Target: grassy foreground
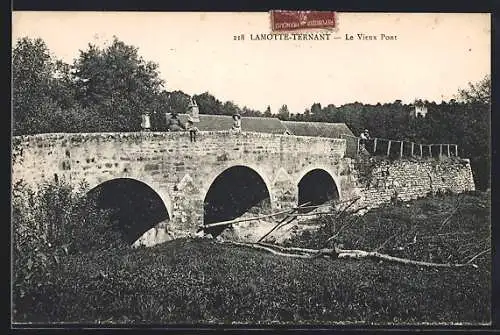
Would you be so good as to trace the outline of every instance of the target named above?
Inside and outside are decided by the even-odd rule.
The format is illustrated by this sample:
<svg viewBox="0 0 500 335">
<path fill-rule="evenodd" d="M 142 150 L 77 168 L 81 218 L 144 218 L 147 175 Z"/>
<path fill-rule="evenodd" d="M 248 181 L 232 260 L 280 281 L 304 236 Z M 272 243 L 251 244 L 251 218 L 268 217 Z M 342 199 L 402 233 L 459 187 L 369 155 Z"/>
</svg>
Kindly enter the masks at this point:
<svg viewBox="0 0 500 335">
<path fill-rule="evenodd" d="M 272 255 L 264 252 L 217 243 L 211 240 L 190 240 L 184 239 L 165 243 L 156 247 L 133 250 L 112 250 L 68 256 L 52 269 L 50 281 L 42 283 L 15 306 L 17 311 L 15 321 L 22 322 L 159 323 L 285 323 L 330 324 L 341 323 L 374 324 L 466 323 L 473 324 L 490 322 L 490 264 L 489 253 L 477 259 L 478 268 L 442 269 L 426 268 L 366 260 L 293 259 Z M 464 252 L 455 250 L 463 246 L 467 255 L 489 246 L 476 244 L 489 242 L 489 204 L 488 195 L 462 195 L 460 212 L 441 228 L 443 220 L 456 201 L 456 196 L 423 199 L 404 204 L 370 211 L 357 223 L 342 233 L 343 246 L 371 250 L 396 234 L 380 251 L 399 256 L 422 260 L 442 261 L 445 257 L 454 262 L 464 256 Z M 294 245 L 312 246 L 323 237 L 311 235 L 296 238 Z M 417 243 L 411 244 L 416 234 Z M 465 249 L 465 243 L 472 244 Z"/>
</svg>

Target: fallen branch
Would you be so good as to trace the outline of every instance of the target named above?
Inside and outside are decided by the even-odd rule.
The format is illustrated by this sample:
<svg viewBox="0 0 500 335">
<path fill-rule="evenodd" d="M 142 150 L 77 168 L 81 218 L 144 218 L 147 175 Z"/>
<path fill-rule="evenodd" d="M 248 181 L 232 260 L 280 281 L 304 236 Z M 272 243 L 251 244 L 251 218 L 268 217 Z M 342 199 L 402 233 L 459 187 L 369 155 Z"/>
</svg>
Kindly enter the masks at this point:
<svg viewBox="0 0 500 335">
<path fill-rule="evenodd" d="M 271 233 L 287 224 L 288 224 L 294 221 L 297 217 L 293 217 L 291 218 L 287 216 L 282 220 L 277 223 L 274 227 L 261 237 L 259 238 L 258 242 L 260 242 L 262 241 L 271 234 Z"/>
<path fill-rule="evenodd" d="M 458 195 L 455 208 L 449 215 L 441 224 L 440 228 L 437 230 L 439 231 L 443 230 L 442 229 L 451 219 L 459 210 L 460 206 L 460 198 Z"/>
<path fill-rule="evenodd" d="M 368 208 L 368 206 L 364 206 L 360 207 L 352 211 L 346 212 L 350 215 L 353 215 L 359 212 L 360 211 Z"/>
<path fill-rule="evenodd" d="M 307 202 L 299 206 L 290 208 L 289 209 L 273 213 L 266 215 L 249 218 L 241 219 L 237 219 L 224 221 L 203 225 L 199 225 L 199 230 L 215 227 L 222 226 L 227 226 L 236 223 L 258 220 L 275 216 L 288 213 L 290 214 L 294 212 L 299 209 L 313 209 L 332 206 L 332 204 L 326 204 L 310 206 L 306 206 L 311 202 Z M 354 203 L 361 198 L 357 198 L 350 201 L 350 204 L 346 208 L 350 207 Z M 331 213 L 317 213 L 324 215 L 331 215 Z M 345 203 L 347 202 L 340 202 L 337 204 Z M 306 214 L 299 214 L 302 215 L 308 215 Z M 315 214 L 309 214 L 312 215 L 317 215 Z"/>
<path fill-rule="evenodd" d="M 437 236 L 441 236 L 439 237 L 446 236 L 463 235 L 469 235 L 472 233 L 468 232 L 449 232 L 451 233 L 446 233 L 431 235 L 420 236 L 421 239 L 435 238 Z"/>
<path fill-rule="evenodd" d="M 442 221 L 440 228 L 437 230 L 439 231 L 443 230 L 442 229 L 451 219 L 458 211 L 458 208 L 457 208 L 451 213 L 450 214 L 444 221 L 443 219 L 443 223 Z"/>
<path fill-rule="evenodd" d="M 282 221 L 282 223 L 275 229 L 277 230 L 285 226 L 290 224 L 296 220 L 297 218 L 297 216 L 293 215 L 288 215 L 286 219 Z"/>
<path fill-rule="evenodd" d="M 344 250 L 335 248 L 339 258 L 351 257 L 352 258 L 372 258 L 384 260 L 392 262 L 421 266 L 428 267 L 440 267 L 451 268 L 458 267 L 473 266 L 473 264 L 468 263 L 460 264 L 442 263 L 438 263 L 419 261 L 395 257 L 377 252 L 369 252 L 361 250 Z"/>
<path fill-rule="evenodd" d="M 332 249 L 327 248 L 319 249 L 289 248 L 269 244 L 257 243 L 247 243 L 228 241 L 223 243 L 233 244 L 234 245 L 248 247 L 269 252 L 275 255 L 286 257 L 306 259 L 311 259 L 323 256 L 337 258 L 369 258 L 383 260 L 398 263 L 427 267 L 456 268 L 470 266 L 477 268 L 477 265 L 470 263 L 473 259 L 467 263 L 460 264 L 444 263 L 438 263 L 419 261 L 395 257 L 377 252 L 370 252 L 362 250 L 349 250 L 341 249 L 336 246 Z M 291 251 L 300 252 L 300 254 L 291 252 Z"/>
<path fill-rule="evenodd" d="M 316 253 L 319 251 L 316 249 L 312 249 L 293 247 L 285 247 L 277 245 L 262 242 L 258 242 L 257 244 L 268 247 L 278 249 L 282 251 L 296 251 L 310 253 Z"/>
<path fill-rule="evenodd" d="M 275 230 L 292 221 L 296 219 L 296 217 L 294 217 L 290 219 L 289 216 L 287 216 L 280 221 L 270 230 L 259 239 L 258 242 L 261 242 Z M 296 208 L 294 208 L 292 212 L 288 214 L 291 214 L 300 208 L 307 206 L 311 202 L 307 202 L 301 205 Z M 289 220 L 289 222 L 287 222 L 285 221 Z"/>
<path fill-rule="evenodd" d="M 357 202 L 360 198 L 361 197 L 356 197 L 358 198 L 355 198 L 349 202 L 347 206 L 345 206 L 343 210 L 336 216 L 336 219 L 340 218 L 345 212 L 345 211 Z"/>
<path fill-rule="evenodd" d="M 246 222 L 247 221 L 258 220 L 275 216 L 287 213 L 292 211 L 294 209 L 288 209 L 286 210 L 266 215 L 249 218 L 241 219 L 237 219 L 208 224 L 206 225 L 200 225 L 200 228 L 206 229 L 207 228 L 215 227 L 220 226 L 225 226 L 230 225 L 236 223 Z"/>
<path fill-rule="evenodd" d="M 302 206 L 304 206 L 310 203 L 309 201 L 301 206 L 293 207 L 286 210 L 281 211 L 261 216 L 254 217 L 250 218 L 240 219 L 236 219 L 225 221 L 218 222 L 199 226 L 200 229 L 204 229 L 213 227 L 230 225 L 236 223 L 245 222 L 247 221 L 258 220 L 271 217 L 276 216 L 283 214 L 290 213 L 290 214 L 299 209 L 304 208 Z M 316 208 L 321 206 L 323 205 L 318 205 L 320 206 L 308 206 L 311 208 Z"/>
<path fill-rule="evenodd" d="M 331 204 L 313 205 L 309 206 L 305 206 L 305 205 L 311 203 L 309 202 L 303 204 L 293 208 L 291 209 L 313 209 L 325 207 L 330 207 L 333 205 Z"/>
<path fill-rule="evenodd" d="M 289 216 L 291 217 L 296 216 L 294 217 L 306 216 L 323 215 L 327 216 L 331 216 L 336 215 L 328 212 L 320 212 L 318 213 L 302 213 L 290 214 Z"/>
<path fill-rule="evenodd" d="M 372 251 L 377 251 L 381 249 L 384 246 L 392 239 L 399 234 L 401 233 L 399 231 L 397 232 L 388 238 L 381 244 L 376 248 Z"/>
<path fill-rule="evenodd" d="M 327 245 L 330 241 L 335 240 L 344 229 L 353 222 L 357 222 L 358 220 L 358 218 L 357 218 L 350 220 L 340 227 L 340 228 L 335 234 L 331 236 L 325 241 L 324 245 Z"/>
<path fill-rule="evenodd" d="M 489 249 L 484 250 L 473 257 L 468 261 L 467 260 L 467 264 L 471 263 L 480 256 L 484 254 L 489 251 L 490 251 L 491 248 L 487 248 Z"/>
<path fill-rule="evenodd" d="M 224 243 L 253 248 L 255 249 L 267 251 L 275 255 L 286 257 L 299 258 L 311 258 L 311 257 L 307 255 L 299 254 L 285 253 L 277 251 L 272 248 L 262 245 L 255 243 L 246 243 L 230 241 L 225 241 L 227 242 L 222 242 Z"/>
</svg>

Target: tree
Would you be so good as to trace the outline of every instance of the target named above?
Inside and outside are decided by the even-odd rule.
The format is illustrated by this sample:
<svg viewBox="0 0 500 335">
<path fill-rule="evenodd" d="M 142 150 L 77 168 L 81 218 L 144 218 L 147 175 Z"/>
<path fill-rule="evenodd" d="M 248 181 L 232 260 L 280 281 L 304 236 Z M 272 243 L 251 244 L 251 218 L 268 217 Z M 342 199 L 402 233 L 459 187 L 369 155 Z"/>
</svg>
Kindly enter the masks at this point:
<svg viewBox="0 0 500 335">
<path fill-rule="evenodd" d="M 163 93 L 159 94 L 165 96 L 165 100 L 166 105 L 163 109 L 167 112 L 172 112 L 174 111 L 178 113 L 185 113 L 188 111 L 188 107 L 190 103 L 191 98 L 192 97 L 180 90 L 178 90 L 165 94 Z"/>
<path fill-rule="evenodd" d="M 322 112 L 322 108 L 320 103 L 313 103 L 311 107 L 311 113 L 314 121 L 319 121 L 321 118 Z"/>
<path fill-rule="evenodd" d="M 199 107 L 200 114 L 220 115 L 221 114 L 223 110 L 223 106 L 220 100 L 216 99 L 213 95 L 208 92 L 205 92 L 199 95 L 194 95 L 195 100 L 196 100 Z"/>
<path fill-rule="evenodd" d="M 232 115 L 238 113 L 242 114 L 240 109 L 234 102 L 230 101 L 226 101 L 223 106 L 222 109 L 222 114 L 227 115 Z"/>
<path fill-rule="evenodd" d="M 74 71 L 73 75 L 79 104 L 83 107 L 96 107 L 99 112 L 99 118 L 106 127 L 102 127 L 101 131 L 132 131 L 140 129 L 141 113 L 153 113 L 155 100 L 163 87 L 164 81 L 159 78 L 158 65 L 152 62 L 147 62 L 138 55 L 138 48 L 127 45 L 114 36 L 112 44 L 102 50 L 95 45 L 89 44 L 88 50 L 80 52 L 80 56 L 73 65 Z"/>
<path fill-rule="evenodd" d="M 465 89 L 459 90 L 459 98 L 464 104 L 459 106 L 461 112 L 458 119 L 455 115 L 456 124 L 455 129 L 460 129 L 461 137 L 457 141 L 466 155 L 471 158 L 471 166 L 473 170 L 476 184 L 479 189 L 485 189 L 491 187 L 491 176 L 490 172 L 491 164 L 491 150 L 490 146 L 491 130 L 490 124 L 491 112 L 491 78 L 488 74 L 480 81 L 476 83 L 469 83 L 469 88 Z"/>
<path fill-rule="evenodd" d="M 290 115 L 288 108 L 286 104 L 285 104 L 281 106 L 278 112 L 278 118 L 281 120 L 288 120 Z"/>
<path fill-rule="evenodd" d="M 69 66 L 51 56 L 45 42 L 41 39 L 31 39 L 26 37 L 18 40 L 12 54 L 13 104 L 13 135 L 53 132 L 53 126 L 57 124 L 56 111 L 62 107 L 67 107 L 73 104 L 71 86 L 71 82 L 69 78 Z"/>
<path fill-rule="evenodd" d="M 245 106 L 241 109 L 241 113 L 246 116 L 249 117 L 261 117 L 262 115 L 262 113 L 260 111 L 251 109 L 246 106 Z"/>
<path fill-rule="evenodd" d="M 265 117 L 272 117 L 271 107 L 268 105 L 266 108 L 266 109 L 263 115 Z"/>
<path fill-rule="evenodd" d="M 487 74 L 482 80 L 477 83 L 473 83 L 469 82 L 467 89 L 460 89 L 459 91 L 458 98 L 463 101 L 467 103 L 476 104 L 491 105 L 491 76 Z"/>
</svg>

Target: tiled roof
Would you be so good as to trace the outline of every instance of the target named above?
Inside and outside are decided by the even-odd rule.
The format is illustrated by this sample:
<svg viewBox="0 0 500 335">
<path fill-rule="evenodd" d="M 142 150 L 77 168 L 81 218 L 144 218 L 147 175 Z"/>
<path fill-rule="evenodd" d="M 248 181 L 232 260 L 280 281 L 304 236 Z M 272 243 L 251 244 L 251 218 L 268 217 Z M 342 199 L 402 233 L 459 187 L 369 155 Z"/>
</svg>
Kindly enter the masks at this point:
<svg viewBox="0 0 500 335">
<path fill-rule="evenodd" d="M 323 137 L 332 138 L 341 138 L 342 134 L 355 136 L 345 123 L 302 122 L 296 121 L 281 121 L 277 118 L 257 117 L 247 117 L 243 116 L 241 120 L 242 131 L 256 132 L 278 134 L 283 134 L 288 131 L 291 134 L 301 136 Z M 231 116 L 225 115 L 217 115 L 199 114 L 200 121 L 194 125 L 201 131 L 219 131 L 230 130 L 233 125 L 233 120 Z M 179 114 L 178 116 L 183 124 L 187 124 L 188 114 Z"/>
<path fill-rule="evenodd" d="M 280 134 L 284 134 L 288 129 L 282 124 L 280 120 L 276 118 L 256 117 L 248 117 L 242 116 L 241 123 L 242 131 L 267 133 Z M 233 120 L 231 116 L 225 115 L 217 115 L 199 114 L 200 121 L 194 125 L 201 131 L 217 131 L 230 130 L 233 125 Z M 188 116 L 187 114 L 179 114 L 178 116 L 182 123 L 186 124 Z"/>
<path fill-rule="evenodd" d="M 355 136 L 345 123 L 337 123 L 315 122 L 288 121 L 282 121 L 283 124 L 289 129 L 290 133 L 300 136 L 329 137 L 327 138 L 341 138 L 341 135 L 346 135 Z"/>
</svg>

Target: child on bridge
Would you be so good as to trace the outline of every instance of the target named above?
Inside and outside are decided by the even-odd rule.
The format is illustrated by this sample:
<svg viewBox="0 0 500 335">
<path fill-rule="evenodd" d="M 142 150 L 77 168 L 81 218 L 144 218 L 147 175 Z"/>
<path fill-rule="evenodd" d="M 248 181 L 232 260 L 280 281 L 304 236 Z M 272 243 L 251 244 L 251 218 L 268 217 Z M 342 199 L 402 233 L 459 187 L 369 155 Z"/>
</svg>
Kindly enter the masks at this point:
<svg viewBox="0 0 500 335">
<path fill-rule="evenodd" d="M 173 111 L 169 120 L 168 119 L 167 127 L 167 131 L 179 131 L 184 130 L 186 129 L 177 116 L 177 112 Z"/>
<path fill-rule="evenodd" d="M 196 142 L 196 135 L 199 130 L 195 125 L 194 127 L 194 121 L 192 117 L 190 116 L 189 115 L 187 122 L 187 130 L 189 130 L 190 136 L 190 141 L 192 142 Z"/>
<path fill-rule="evenodd" d="M 232 131 L 240 133 L 241 131 L 241 115 L 237 113 L 236 112 L 233 116 L 233 125 L 231 129 Z"/>
</svg>

